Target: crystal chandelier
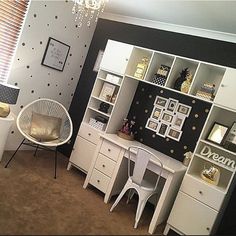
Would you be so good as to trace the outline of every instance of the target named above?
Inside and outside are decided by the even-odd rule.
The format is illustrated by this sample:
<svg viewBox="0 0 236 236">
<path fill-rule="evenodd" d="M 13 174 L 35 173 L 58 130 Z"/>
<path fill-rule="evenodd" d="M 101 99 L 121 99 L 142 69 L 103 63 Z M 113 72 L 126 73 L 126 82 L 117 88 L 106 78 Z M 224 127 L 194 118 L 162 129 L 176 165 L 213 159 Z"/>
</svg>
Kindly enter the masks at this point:
<svg viewBox="0 0 236 236">
<path fill-rule="evenodd" d="M 105 5 L 105 1 L 109 1 L 107 0 L 73 0 L 74 4 L 72 9 L 72 13 L 76 15 L 75 20 L 76 22 L 78 19 L 78 26 L 81 27 L 83 23 L 84 20 L 87 21 L 87 26 L 90 26 L 92 20 L 95 18 L 95 22 L 97 22 L 98 18 L 100 13 L 104 11 Z M 96 11 L 96 15 L 95 13 Z"/>
</svg>

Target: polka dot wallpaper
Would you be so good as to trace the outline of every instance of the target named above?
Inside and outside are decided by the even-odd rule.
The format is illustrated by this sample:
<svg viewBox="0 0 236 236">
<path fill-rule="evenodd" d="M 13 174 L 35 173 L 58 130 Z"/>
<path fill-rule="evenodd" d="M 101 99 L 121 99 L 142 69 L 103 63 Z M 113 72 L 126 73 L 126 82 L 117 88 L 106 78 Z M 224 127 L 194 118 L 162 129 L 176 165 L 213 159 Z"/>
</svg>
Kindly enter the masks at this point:
<svg viewBox="0 0 236 236">
<path fill-rule="evenodd" d="M 166 89 L 154 86 L 141 82 L 140 81 L 132 103 L 129 111 L 128 118 L 135 121 L 135 139 L 174 158 L 181 161 L 184 159 L 183 153 L 190 151 L 193 152 L 197 142 L 211 106 L 211 104 L 191 97 L 176 93 Z M 167 137 L 165 138 L 155 134 L 152 130 L 145 128 L 148 118 L 150 118 L 152 112 L 155 99 L 157 95 L 168 99 L 171 98 L 175 99 L 182 103 L 192 107 L 191 111 L 189 115 L 185 120 L 184 124 L 182 128 L 183 133 L 179 141 L 174 140 Z"/>
<path fill-rule="evenodd" d="M 78 28 L 78 22 L 75 21 L 75 17 L 72 13 L 73 1 L 62 0 L 64 1 L 31 1 L 29 9 L 18 45 L 10 73 L 8 83 L 18 86 L 20 89 L 19 97 L 16 105 L 10 107 L 16 117 L 22 108 L 33 100 L 44 97 L 54 99 L 62 103 L 68 109 L 72 100 L 89 47 L 95 28 L 95 23 L 91 24 L 88 28 L 86 24 Z M 49 37 L 54 38 L 66 44 L 70 45 L 70 49 L 63 72 L 52 69 L 41 64 L 44 53 Z M 14 150 L 18 145 L 22 138 L 17 129 L 16 125 L 14 125 L 9 135 L 6 147 L 7 150 Z"/>
</svg>

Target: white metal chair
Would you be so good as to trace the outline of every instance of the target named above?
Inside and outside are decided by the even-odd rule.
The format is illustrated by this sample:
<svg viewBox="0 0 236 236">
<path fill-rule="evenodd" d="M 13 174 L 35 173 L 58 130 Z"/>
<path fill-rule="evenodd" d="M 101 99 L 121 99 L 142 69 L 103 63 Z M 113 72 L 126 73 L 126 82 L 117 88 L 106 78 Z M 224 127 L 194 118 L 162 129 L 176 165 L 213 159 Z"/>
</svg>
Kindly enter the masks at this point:
<svg viewBox="0 0 236 236">
<path fill-rule="evenodd" d="M 57 158 L 57 147 L 66 143 L 69 141 L 72 135 L 73 127 L 71 119 L 68 112 L 63 105 L 56 101 L 49 99 L 44 98 L 33 101 L 22 109 L 18 115 L 16 121 L 17 127 L 20 132 L 24 138 L 14 153 L 5 166 L 6 169 L 17 152 L 20 148 L 22 144 L 31 146 L 36 147 L 34 154 L 35 156 L 38 149 L 55 150 L 55 169 L 54 174 L 55 172 L 54 178 L 56 178 Z M 33 112 L 46 116 L 60 118 L 61 120 L 60 133 L 58 138 L 54 140 L 50 141 L 43 141 L 35 138 L 30 135 L 32 116 Z"/>
<path fill-rule="evenodd" d="M 155 155 L 151 152 L 141 147 L 135 146 L 130 146 L 128 149 L 128 179 L 124 187 L 109 211 L 113 211 L 113 210 L 122 198 L 125 193 L 129 190 L 127 204 L 131 199 L 135 193 L 135 189 L 138 194 L 139 199 L 138 204 L 136 212 L 134 228 L 137 228 L 140 219 L 145 206 L 148 199 L 157 192 L 157 188 L 163 169 L 163 165 L 160 159 Z M 160 163 L 160 172 L 157 178 L 157 180 L 152 183 L 144 179 L 144 176 L 149 162 L 151 158 L 153 158 Z M 135 163 L 132 176 L 131 173 L 131 152 L 137 152 L 136 156 Z"/>
</svg>

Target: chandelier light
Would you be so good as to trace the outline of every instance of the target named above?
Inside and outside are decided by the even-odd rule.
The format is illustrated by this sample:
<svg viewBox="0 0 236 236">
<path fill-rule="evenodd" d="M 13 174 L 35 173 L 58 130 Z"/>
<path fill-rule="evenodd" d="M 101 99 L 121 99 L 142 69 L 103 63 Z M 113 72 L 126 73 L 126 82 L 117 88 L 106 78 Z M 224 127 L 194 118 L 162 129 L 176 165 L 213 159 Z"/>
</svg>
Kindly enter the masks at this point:
<svg viewBox="0 0 236 236">
<path fill-rule="evenodd" d="M 98 19 L 100 13 L 104 11 L 105 6 L 105 2 L 109 0 L 73 0 L 74 4 L 72 9 L 72 13 L 75 14 L 75 21 L 78 21 L 78 26 L 81 27 L 83 23 L 83 21 L 87 21 L 87 26 L 90 26 L 91 24 L 91 20 L 92 22 L 93 18 L 96 23 Z"/>
</svg>

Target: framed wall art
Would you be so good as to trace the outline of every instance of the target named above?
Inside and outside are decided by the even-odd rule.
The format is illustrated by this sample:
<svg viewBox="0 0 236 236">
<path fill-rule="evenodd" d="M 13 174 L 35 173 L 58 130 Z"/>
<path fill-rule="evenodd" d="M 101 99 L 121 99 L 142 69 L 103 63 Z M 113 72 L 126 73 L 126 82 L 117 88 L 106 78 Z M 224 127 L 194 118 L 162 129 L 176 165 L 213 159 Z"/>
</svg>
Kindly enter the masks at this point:
<svg viewBox="0 0 236 236">
<path fill-rule="evenodd" d="M 171 112 L 175 112 L 176 109 L 179 101 L 175 99 L 170 98 L 168 103 L 167 106 L 167 111 Z"/>
<path fill-rule="evenodd" d="M 167 132 L 167 135 L 166 136 L 174 140 L 179 141 L 181 137 L 182 133 L 182 131 L 174 129 L 175 128 L 170 127 Z"/>
<path fill-rule="evenodd" d="M 161 117 L 162 109 L 160 107 L 156 107 L 154 106 L 151 117 L 153 119 L 159 119 Z"/>
<path fill-rule="evenodd" d="M 160 123 L 160 124 L 157 130 L 156 134 L 163 137 L 166 137 L 167 131 L 169 127 L 170 126 L 166 123 Z"/>
<path fill-rule="evenodd" d="M 158 128 L 159 122 L 155 120 L 149 119 L 148 120 L 146 124 L 146 128 L 156 132 L 157 128 Z"/>
<path fill-rule="evenodd" d="M 188 117 L 190 113 L 192 108 L 190 106 L 180 103 L 179 103 L 177 108 L 177 112 L 178 112 L 186 116 L 187 117 Z"/>
<path fill-rule="evenodd" d="M 182 115 L 181 113 L 177 113 L 174 117 L 173 119 L 172 126 L 172 127 L 177 129 L 180 130 L 181 130 L 185 120 L 186 116 Z"/>
<path fill-rule="evenodd" d="M 167 112 L 163 112 L 162 115 L 162 116 L 161 120 L 165 122 L 171 123 L 173 119 L 174 115 L 171 114 Z"/>
<path fill-rule="evenodd" d="M 168 99 L 165 98 L 160 96 L 156 96 L 156 98 L 154 104 L 156 106 L 161 106 L 159 107 L 165 108 L 167 104 L 168 100 Z"/>
<path fill-rule="evenodd" d="M 43 57 L 41 64 L 48 67 L 61 71 L 63 71 L 70 48 L 70 46 L 53 38 L 49 37 L 49 39 Z"/>
</svg>

